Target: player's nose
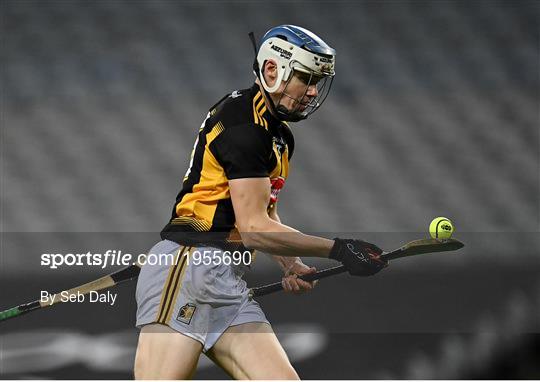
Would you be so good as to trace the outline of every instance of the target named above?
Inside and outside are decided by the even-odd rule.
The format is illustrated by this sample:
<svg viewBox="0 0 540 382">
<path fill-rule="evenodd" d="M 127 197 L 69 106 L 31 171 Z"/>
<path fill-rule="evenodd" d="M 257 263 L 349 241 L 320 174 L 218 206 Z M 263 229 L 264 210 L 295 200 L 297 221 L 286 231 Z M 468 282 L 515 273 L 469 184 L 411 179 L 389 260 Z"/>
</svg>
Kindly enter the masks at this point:
<svg viewBox="0 0 540 382">
<path fill-rule="evenodd" d="M 318 90 L 316 85 L 310 85 L 306 94 L 310 97 L 316 97 L 318 94 Z"/>
</svg>

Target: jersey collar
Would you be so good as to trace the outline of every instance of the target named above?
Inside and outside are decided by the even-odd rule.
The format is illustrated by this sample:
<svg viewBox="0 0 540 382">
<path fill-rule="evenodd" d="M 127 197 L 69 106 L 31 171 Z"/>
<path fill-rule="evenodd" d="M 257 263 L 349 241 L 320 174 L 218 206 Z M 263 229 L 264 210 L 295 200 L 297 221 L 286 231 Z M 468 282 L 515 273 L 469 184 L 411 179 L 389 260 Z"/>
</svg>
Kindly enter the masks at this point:
<svg viewBox="0 0 540 382">
<path fill-rule="evenodd" d="M 267 106 L 265 111 L 261 114 L 263 118 L 267 121 L 269 126 L 273 130 L 283 122 L 277 118 L 272 114 Z M 260 92 L 262 97 L 264 97 L 264 95 L 259 86 L 256 82 L 254 84 L 250 90 L 251 91 L 252 99 Z"/>
</svg>

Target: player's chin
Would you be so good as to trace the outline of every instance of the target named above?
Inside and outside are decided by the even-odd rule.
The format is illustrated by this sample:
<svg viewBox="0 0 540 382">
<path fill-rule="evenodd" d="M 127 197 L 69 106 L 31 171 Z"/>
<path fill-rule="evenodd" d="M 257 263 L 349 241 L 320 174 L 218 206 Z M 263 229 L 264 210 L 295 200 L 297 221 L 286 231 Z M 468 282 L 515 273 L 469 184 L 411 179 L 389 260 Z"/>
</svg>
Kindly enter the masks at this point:
<svg viewBox="0 0 540 382">
<path fill-rule="evenodd" d="M 305 103 L 302 102 L 297 105 L 296 110 L 297 113 L 302 113 L 306 110 L 309 105 L 309 102 Z"/>
</svg>

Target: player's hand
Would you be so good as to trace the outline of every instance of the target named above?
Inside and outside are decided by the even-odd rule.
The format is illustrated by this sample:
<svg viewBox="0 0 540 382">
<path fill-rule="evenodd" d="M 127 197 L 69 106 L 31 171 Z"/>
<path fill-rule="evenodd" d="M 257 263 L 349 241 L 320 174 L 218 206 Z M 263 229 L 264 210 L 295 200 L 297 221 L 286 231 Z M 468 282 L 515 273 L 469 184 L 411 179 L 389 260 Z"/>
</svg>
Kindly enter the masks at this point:
<svg viewBox="0 0 540 382">
<path fill-rule="evenodd" d="M 289 265 L 285 271 L 285 275 L 282 279 L 282 284 L 284 291 L 293 293 L 297 294 L 312 290 L 318 282 L 316 281 L 308 282 L 300 279 L 299 276 L 315 273 L 317 268 L 305 265 L 299 258 Z"/>
<path fill-rule="evenodd" d="M 368 276 L 376 274 L 389 264 L 388 262 L 381 259 L 380 256 L 383 251 L 377 246 L 373 244 L 359 240 L 334 238 L 335 242 L 328 258 L 337 260 L 341 262 L 349 272 L 351 275 L 360 276 Z"/>
</svg>

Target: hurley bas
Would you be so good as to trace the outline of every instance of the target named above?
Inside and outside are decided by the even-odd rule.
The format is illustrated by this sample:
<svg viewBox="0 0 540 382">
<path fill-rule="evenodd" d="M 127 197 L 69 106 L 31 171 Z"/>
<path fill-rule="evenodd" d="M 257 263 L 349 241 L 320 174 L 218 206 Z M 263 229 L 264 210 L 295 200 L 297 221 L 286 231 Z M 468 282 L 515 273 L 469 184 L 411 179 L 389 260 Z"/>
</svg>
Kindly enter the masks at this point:
<svg viewBox="0 0 540 382">
<path fill-rule="evenodd" d="M 114 305 L 117 297 L 117 293 L 113 293 L 109 291 L 104 293 L 100 293 L 96 291 L 91 291 L 86 295 L 79 292 L 73 293 L 66 291 L 56 294 L 50 294 L 46 291 L 41 290 L 41 295 L 40 302 L 43 307 L 44 304 L 51 305 L 61 302 L 76 302 L 81 303 L 86 301 L 94 303 L 107 303 L 112 306 Z"/>
</svg>

